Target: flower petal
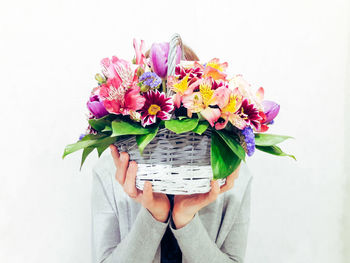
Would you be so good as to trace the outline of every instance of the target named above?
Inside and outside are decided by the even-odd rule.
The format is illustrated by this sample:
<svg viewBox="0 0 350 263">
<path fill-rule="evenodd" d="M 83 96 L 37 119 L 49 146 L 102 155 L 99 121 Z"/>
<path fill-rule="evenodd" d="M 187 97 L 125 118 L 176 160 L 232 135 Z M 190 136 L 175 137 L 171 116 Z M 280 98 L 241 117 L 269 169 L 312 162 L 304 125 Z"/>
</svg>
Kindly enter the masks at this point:
<svg viewBox="0 0 350 263">
<path fill-rule="evenodd" d="M 201 111 L 200 110 L 200 114 L 208 121 L 211 126 L 212 127 L 213 127 L 215 122 L 220 118 L 221 114 L 221 113 L 220 109 L 216 108 L 212 108 L 208 107 Z"/>
</svg>

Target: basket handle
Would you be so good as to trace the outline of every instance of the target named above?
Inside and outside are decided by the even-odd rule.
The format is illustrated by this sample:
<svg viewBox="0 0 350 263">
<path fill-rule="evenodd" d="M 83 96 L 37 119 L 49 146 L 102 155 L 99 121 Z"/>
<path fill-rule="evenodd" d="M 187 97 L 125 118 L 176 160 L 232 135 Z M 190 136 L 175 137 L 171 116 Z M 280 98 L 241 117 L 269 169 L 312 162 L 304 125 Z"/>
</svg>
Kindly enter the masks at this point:
<svg viewBox="0 0 350 263">
<path fill-rule="evenodd" d="M 184 58 L 184 52 L 182 40 L 180 35 L 176 33 L 171 37 L 170 43 L 169 41 L 169 46 L 168 63 L 167 76 L 170 76 L 175 74 L 176 60 L 177 50 L 178 46 L 180 46 L 182 55 L 181 56 L 182 61 Z M 167 94 L 165 95 L 170 96 L 171 94 L 171 90 L 167 90 Z"/>
</svg>

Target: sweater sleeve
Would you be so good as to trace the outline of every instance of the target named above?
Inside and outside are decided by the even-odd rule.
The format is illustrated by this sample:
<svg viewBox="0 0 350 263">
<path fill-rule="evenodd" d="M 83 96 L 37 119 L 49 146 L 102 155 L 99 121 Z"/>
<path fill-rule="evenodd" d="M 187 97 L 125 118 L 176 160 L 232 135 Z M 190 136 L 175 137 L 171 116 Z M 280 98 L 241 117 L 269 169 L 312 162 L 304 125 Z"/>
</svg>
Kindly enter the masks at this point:
<svg viewBox="0 0 350 263">
<path fill-rule="evenodd" d="M 154 259 L 158 247 L 166 229 L 169 221 L 165 223 L 157 221 L 146 208 L 141 208 L 128 234 L 122 240 L 120 234 L 118 214 L 111 195 L 112 190 L 106 187 L 98 174 L 93 169 L 92 201 L 92 263 L 117 263 L 140 262 L 151 263 Z"/>
<path fill-rule="evenodd" d="M 187 225 L 179 229 L 175 229 L 173 223 L 170 223 L 170 227 L 180 247 L 184 257 L 188 262 L 199 263 L 207 263 L 216 262 L 229 263 L 236 262 L 240 263 L 244 262 L 244 259 L 247 242 L 250 208 L 250 196 L 251 182 L 249 181 L 242 200 L 239 212 L 222 246 L 219 248 L 213 240 L 209 236 L 197 212 L 194 217 Z"/>
</svg>

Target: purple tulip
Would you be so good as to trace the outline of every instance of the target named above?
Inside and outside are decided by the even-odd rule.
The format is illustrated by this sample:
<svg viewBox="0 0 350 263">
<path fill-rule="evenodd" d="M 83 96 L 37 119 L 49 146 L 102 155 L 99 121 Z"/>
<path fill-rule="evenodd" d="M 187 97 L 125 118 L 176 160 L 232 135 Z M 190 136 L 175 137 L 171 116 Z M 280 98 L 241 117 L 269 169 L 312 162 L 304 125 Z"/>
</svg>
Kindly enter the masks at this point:
<svg viewBox="0 0 350 263">
<path fill-rule="evenodd" d="M 264 123 L 268 124 L 268 123 L 272 122 L 274 118 L 278 115 L 280 109 L 280 105 L 272 101 L 271 101 L 266 100 L 262 101 L 262 107 L 263 105 L 265 116 L 266 114 L 266 119 Z"/>
<path fill-rule="evenodd" d="M 105 108 L 102 101 L 100 99 L 98 95 L 92 95 L 87 103 L 87 106 L 89 110 L 96 118 L 100 118 L 108 114 L 109 114 Z"/>
<path fill-rule="evenodd" d="M 169 43 L 165 42 L 161 43 L 153 43 L 151 47 L 150 54 L 151 66 L 153 70 L 160 78 L 165 79 L 167 76 L 167 70 L 168 66 L 167 64 L 168 60 L 169 48 Z M 181 59 L 181 49 L 178 45 L 177 49 L 177 53 L 176 64 L 179 64 Z"/>
</svg>

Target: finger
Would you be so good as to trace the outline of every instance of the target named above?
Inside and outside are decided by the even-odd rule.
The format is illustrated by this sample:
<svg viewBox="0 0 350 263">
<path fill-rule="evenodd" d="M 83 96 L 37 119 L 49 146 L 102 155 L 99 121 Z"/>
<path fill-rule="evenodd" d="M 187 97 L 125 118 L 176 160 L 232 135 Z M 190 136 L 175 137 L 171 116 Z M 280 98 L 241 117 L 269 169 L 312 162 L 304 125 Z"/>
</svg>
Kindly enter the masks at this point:
<svg viewBox="0 0 350 263">
<path fill-rule="evenodd" d="M 119 163 L 117 167 L 116 176 L 117 181 L 122 185 L 124 185 L 126 174 L 129 162 L 129 157 L 128 153 L 124 152 L 120 153 L 120 159 Z"/>
<path fill-rule="evenodd" d="M 149 207 L 153 200 L 153 193 L 152 186 L 151 182 L 147 181 L 144 184 L 142 199 L 142 203 L 145 208 Z"/>
<path fill-rule="evenodd" d="M 138 167 L 136 162 L 135 161 L 131 161 L 130 163 L 129 161 L 129 166 L 126 173 L 126 176 L 124 184 L 124 191 L 132 198 L 136 198 L 138 193 L 137 191 L 136 184 L 136 179 L 137 171 Z"/>
<path fill-rule="evenodd" d="M 227 191 L 233 187 L 234 185 L 235 178 L 234 173 L 231 173 L 227 178 L 226 176 L 226 180 L 224 185 L 222 187 L 221 185 L 220 192 L 222 193 Z"/>
<path fill-rule="evenodd" d="M 235 179 L 237 179 L 239 173 L 240 167 L 240 165 L 239 165 L 234 172 L 232 172 L 227 178 L 226 176 L 226 181 L 224 185 L 222 186 L 221 187 L 220 192 L 223 193 L 231 189 L 232 187 L 233 189 Z"/>
<path fill-rule="evenodd" d="M 216 180 L 212 180 L 211 183 L 211 189 L 209 193 L 208 194 L 208 199 L 209 203 L 210 203 L 216 200 L 220 192 L 220 189 L 219 184 Z"/>
<path fill-rule="evenodd" d="M 111 156 L 112 154 L 113 160 L 114 161 L 116 168 L 119 164 L 119 160 L 120 156 L 118 149 L 115 145 L 111 144 L 109 147 L 111 151 Z"/>
</svg>

